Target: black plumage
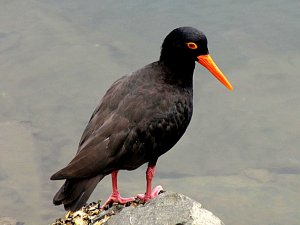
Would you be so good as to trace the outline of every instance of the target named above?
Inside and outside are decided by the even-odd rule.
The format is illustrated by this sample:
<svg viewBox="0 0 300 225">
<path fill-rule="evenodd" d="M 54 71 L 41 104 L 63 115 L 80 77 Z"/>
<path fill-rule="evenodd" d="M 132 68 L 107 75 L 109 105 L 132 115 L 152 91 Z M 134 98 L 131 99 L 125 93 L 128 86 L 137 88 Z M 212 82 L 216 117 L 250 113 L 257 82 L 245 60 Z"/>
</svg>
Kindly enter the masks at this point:
<svg viewBox="0 0 300 225">
<path fill-rule="evenodd" d="M 193 110 L 193 73 L 195 66 L 195 61 L 199 61 L 199 56 L 208 54 L 206 35 L 196 29 L 189 27 L 181 27 L 172 31 L 164 40 L 159 61 L 150 64 L 114 82 L 104 96 L 92 115 L 81 138 L 76 156 L 67 166 L 51 176 L 52 180 L 66 179 L 65 183 L 54 197 L 54 204 L 64 204 L 66 209 L 74 211 L 80 208 L 87 200 L 99 181 L 105 176 L 119 170 L 133 170 L 148 162 L 150 166 L 155 166 L 158 158 L 174 146 L 184 133 L 191 119 Z M 194 47 L 187 43 L 194 43 Z"/>
</svg>

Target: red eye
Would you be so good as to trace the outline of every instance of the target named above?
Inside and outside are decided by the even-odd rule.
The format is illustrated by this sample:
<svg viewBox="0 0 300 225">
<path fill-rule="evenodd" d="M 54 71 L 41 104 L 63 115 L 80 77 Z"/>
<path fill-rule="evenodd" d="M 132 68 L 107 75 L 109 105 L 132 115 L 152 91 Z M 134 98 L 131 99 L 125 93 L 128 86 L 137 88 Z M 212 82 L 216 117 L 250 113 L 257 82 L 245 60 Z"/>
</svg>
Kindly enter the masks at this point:
<svg viewBox="0 0 300 225">
<path fill-rule="evenodd" d="M 193 42 L 190 42 L 186 43 L 188 47 L 188 48 L 193 49 L 197 49 L 198 48 L 197 44 L 196 44 Z"/>
</svg>

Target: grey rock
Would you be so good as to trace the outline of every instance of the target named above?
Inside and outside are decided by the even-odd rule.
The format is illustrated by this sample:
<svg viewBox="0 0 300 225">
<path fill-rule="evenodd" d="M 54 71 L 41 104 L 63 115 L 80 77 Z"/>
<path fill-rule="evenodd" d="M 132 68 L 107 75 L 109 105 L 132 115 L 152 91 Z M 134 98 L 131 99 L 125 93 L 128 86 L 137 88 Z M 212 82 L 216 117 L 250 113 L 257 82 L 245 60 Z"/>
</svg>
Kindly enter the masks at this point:
<svg viewBox="0 0 300 225">
<path fill-rule="evenodd" d="M 119 214 L 113 216 L 107 221 L 106 225 L 118 225 L 122 224 L 135 225 L 225 225 L 219 218 L 214 215 L 209 211 L 203 208 L 201 204 L 184 195 L 172 192 L 165 192 L 143 205 L 139 205 L 137 208 L 131 207 L 127 207 L 122 210 Z"/>
<path fill-rule="evenodd" d="M 24 225 L 24 224 L 23 222 L 19 222 L 15 219 L 8 217 L 0 217 L 0 225 Z"/>
</svg>

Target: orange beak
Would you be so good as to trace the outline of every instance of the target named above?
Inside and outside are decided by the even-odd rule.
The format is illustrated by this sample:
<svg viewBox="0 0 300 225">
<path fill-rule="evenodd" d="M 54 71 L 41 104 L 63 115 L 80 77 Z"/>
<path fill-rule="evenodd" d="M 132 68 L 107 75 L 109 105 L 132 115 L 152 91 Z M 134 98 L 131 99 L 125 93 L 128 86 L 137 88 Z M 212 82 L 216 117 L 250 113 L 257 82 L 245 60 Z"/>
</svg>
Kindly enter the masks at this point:
<svg viewBox="0 0 300 225">
<path fill-rule="evenodd" d="M 205 55 L 201 55 L 196 58 L 198 58 L 198 62 L 210 71 L 220 82 L 230 90 L 233 90 L 233 88 L 229 81 L 228 80 L 215 63 L 209 54 Z"/>
</svg>

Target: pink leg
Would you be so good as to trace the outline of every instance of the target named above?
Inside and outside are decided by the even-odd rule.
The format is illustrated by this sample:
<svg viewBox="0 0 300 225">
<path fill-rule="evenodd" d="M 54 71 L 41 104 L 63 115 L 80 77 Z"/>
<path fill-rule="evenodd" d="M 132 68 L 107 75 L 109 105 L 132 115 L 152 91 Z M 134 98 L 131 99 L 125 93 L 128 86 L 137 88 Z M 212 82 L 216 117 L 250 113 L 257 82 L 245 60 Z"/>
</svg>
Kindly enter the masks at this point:
<svg viewBox="0 0 300 225">
<path fill-rule="evenodd" d="M 118 171 L 113 171 L 111 175 L 112 179 L 112 193 L 108 199 L 104 204 L 102 207 L 102 208 L 110 204 L 111 203 L 118 202 L 116 203 L 126 204 L 127 202 L 134 201 L 135 199 L 134 197 L 126 198 L 121 197 L 118 190 L 117 179 Z"/>
<path fill-rule="evenodd" d="M 137 197 L 145 202 L 146 202 L 151 199 L 155 197 L 163 190 L 162 186 L 156 186 L 152 191 L 152 182 L 155 172 L 155 165 L 153 166 L 148 165 L 148 167 L 146 173 L 146 179 L 147 183 L 146 192 L 145 194 L 141 194 L 137 195 Z"/>
</svg>

